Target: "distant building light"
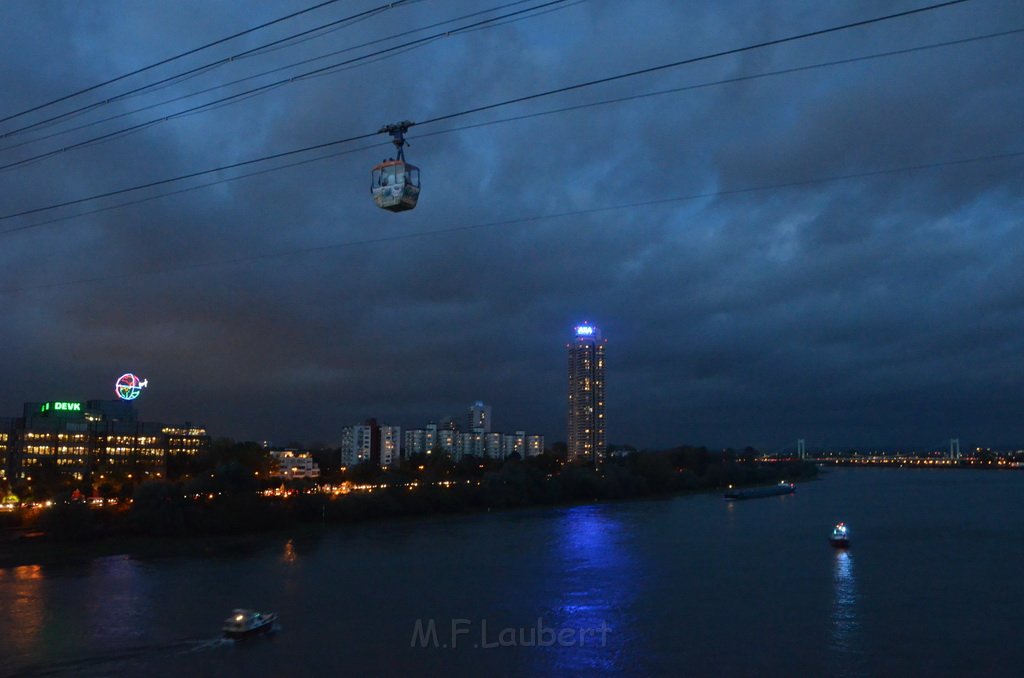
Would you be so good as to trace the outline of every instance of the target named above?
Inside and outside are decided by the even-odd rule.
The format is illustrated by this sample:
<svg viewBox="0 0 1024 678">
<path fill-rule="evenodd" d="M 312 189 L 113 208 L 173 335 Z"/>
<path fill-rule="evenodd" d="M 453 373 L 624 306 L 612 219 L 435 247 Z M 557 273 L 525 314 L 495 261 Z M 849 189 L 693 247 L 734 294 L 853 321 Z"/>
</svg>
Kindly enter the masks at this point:
<svg viewBox="0 0 1024 678">
<path fill-rule="evenodd" d="M 595 332 L 595 328 L 591 326 L 587 325 L 580 325 L 575 328 L 576 336 L 581 337 L 586 337 L 593 336 Z"/>
</svg>

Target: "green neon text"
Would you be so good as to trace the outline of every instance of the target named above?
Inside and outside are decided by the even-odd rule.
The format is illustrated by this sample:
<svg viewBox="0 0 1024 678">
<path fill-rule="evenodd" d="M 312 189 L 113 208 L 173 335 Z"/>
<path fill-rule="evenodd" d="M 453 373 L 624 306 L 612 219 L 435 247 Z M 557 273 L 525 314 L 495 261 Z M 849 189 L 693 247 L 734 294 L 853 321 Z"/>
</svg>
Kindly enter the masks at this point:
<svg viewBox="0 0 1024 678">
<path fill-rule="evenodd" d="M 82 406 L 80 402 L 69 402 L 55 401 L 53 402 L 43 403 L 40 409 L 40 413 L 44 413 L 50 411 L 77 412 L 81 412 Z"/>
</svg>

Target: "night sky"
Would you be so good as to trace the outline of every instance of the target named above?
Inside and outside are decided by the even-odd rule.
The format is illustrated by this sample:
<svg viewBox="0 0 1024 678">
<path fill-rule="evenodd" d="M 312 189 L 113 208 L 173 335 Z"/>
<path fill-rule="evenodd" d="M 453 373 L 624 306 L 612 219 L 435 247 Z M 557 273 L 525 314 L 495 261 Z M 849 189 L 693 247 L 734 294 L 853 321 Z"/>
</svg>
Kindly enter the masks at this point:
<svg viewBox="0 0 1024 678">
<path fill-rule="evenodd" d="M 566 343 L 578 321 L 595 322 L 608 340 L 608 440 L 649 448 L 688 443 L 785 449 L 804 437 L 809 448 L 914 445 L 941 449 L 956 435 L 964 445 L 1024 445 L 1024 157 L 953 162 L 1024 151 L 1024 33 L 438 134 L 443 130 L 570 106 L 1024 28 L 1024 4 L 1016 0 L 975 0 L 924 14 L 619 81 L 410 130 L 408 159 L 422 168 L 424 191 L 416 211 L 393 215 L 372 206 L 369 168 L 392 152 L 384 137 L 0 223 L 3 232 L 297 160 L 361 149 L 299 166 L 0 235 L 0 415 L 18 416 L 25 400 L 108 398 L 116 376 L 131 370 L 151 381 L 138 403 L 144 420 L 201 422 L 216 436 L 338 444 L 341 428 L 369 417 L 410 428 L 463 412 L 474 399 L 493 405 L 495 427 L 565 439 Z M 369 132 L 399 119 L 423 120 L 514 97 L 928 4 L 921 2 L 587 0 L 556 5 L 549 13 L 446 38 L 375 60 L 0 173 L 0 215 Z M 5 1 L 0 8 L 0 118 L 315 3 L 311 0 Z M 0 140 L 0 165 L 26 158 L 258 85 L 497 14 L 493 13 L 350 52 L 22 146 L 14 144 L 502 3 L 420 0 L 286 48 L 263 52 L 69 119 Z M 343 1 L 0 126 L 0 133 L 287 35 L 382 4 L 371 1 Z M 692 199 L 585 213 L 580 211 L 688 196 Z M 886 170 L 939 164 L 929 168 L 862 176 Z"/>
</svg>

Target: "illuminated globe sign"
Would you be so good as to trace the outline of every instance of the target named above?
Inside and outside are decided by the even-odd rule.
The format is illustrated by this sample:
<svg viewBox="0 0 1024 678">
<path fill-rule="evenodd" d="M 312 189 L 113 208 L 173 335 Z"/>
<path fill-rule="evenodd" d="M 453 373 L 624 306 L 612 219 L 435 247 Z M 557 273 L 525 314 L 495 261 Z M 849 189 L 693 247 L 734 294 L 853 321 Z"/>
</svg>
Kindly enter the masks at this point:
<svg viewBox="0 0 1024 678">
<path fill-rule="evenodd" d="M 142 389 L 148 386 L 148 380 L 142 380 L 131 372 L 123 375 L 116 381 L 115 388 L 115 392 L 120 399 L 127 401 L 132 401 L 139 397 Z"/>
</svg>

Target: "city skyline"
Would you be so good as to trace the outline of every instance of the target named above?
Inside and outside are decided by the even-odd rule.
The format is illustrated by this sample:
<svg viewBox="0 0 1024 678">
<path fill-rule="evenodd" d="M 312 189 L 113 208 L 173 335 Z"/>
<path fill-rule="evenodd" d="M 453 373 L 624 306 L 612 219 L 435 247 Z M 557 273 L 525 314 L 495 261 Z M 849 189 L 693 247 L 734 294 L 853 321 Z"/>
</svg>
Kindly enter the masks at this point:
<svg viewBox="0 0 1024 678">
<path fill-rule="evenodd" d="M 1021 283 L 1013 243 L 1021 240 L 1023 94 L 1017 33 L 990 37 L 1021 21 L 1019 2 L 967 3 L 568 92 L 452 122 L 409 129 L 408 159 L 421 169 L 423 190 L 415 210 L 394 215 L 376 208 L 370 194 L 371 168 L 395 150 L 384 136 L 322 150 L 327 158 L 283 169 L 198 188 L 202 178 L 157 189 L 4 220 L 0 225 L 0 412 L 17 413 L 23 401 L 103 397 L 111 379 L 130 370 L 150 380 L 139 405 L 155 420 L 202 419 L 211 430 L 236 438 L 332 442 L 341 423 L 367 418 L 413 423 L 462 413 L 481 397 L 501 413 L 500 429 L 534 428 L 553 441 L 564 438 L 564 329 L 589 316 L 614 340 L 611 442 L 654 448 L 684 443 L 779 448 L 805 437 L 809 446 L 932 445 L 951 437 L 997 445 L 1024 442 Z M 910 7 L 803 2 L 771 6 L 746 0 L 700 4 L 572 3 L 423 45 L 406 56 L 363 63 L 6 170 L 0 216 L 377 130 L 398 120 L 422 121 L 473 107 L 882 15 Z M 289 0 L 276 7 L 185 0 L 169 5 L 96 0 L 87 13 L 67 4 L 9 3 L 0 33 L 6 116 L 302 6 Z M 209 99 L 214 93 L 136 114 L 130 111 L 332 51 L 327 39 L 309 38 L 5 139 L 0 164 L 12 163 Z M 478 3 L 455 0 L 443 12 L 427 3 L 406 3 L 329 33 L 339 49 L 482 10 Z M 78 98 L 83 105 L 314 25 L 339 12 L 323 10 Z M 0 135 L 66 110 L 56 106 L 0 125 Z M 122 113 L 123 118 L 76 131 L 70 128 Z"/>
<path fill-rule="evenodd" d="M 946 435 L 935 431 L 928 440 L 894 440 L 863 444 L 827 436 L 804 439 L 807 449 L 817 452 L 838 452 L 856 450 L 867 452 L 940 452 L 954 440 L 959 444 L 960 437 L 953 431 Z M 334 428 L 332 435 L 322 436 L 305 435 L 300 431 L 278 438 L 256 435 L 244 431 L 237 435 L 230 432 L 211 431 L 212 437 L 225 437 L 239 440 L 258 441 L 280 448 L 297 445 L 314 448 L 340 448 L 344 446 L 343 431 L 347 425 Z M 717 449 L 752 447 L 766 453 L 785 453 L 798 451 L 799 445 L 798 438 L 784 439 L 773 445 L 756 444 L 748 441 L 719 443 L 684 437 L 660 447 L 638 444 L 630 440 L 606 440 L 607 445 L 629 445 L 639 449 L 663 449 L 679 445 L 694 445 Z M 488 426 L 493 423 L 492 404 L 473 399 L 468 406 L 456 405 L 445 410 L 449 414 L 428 417 L 411 426 L 402 422 L 396 427 L 403 431 L 414 430 L 422 426 L 423 421 L 435 424 L 447 422 L 454 423 L 462 430 L 469 431 L 467 417 L 480 416 L 479 408 L 483 408 Z M 81 408 L 87 400 L 99 402 L 97 398 L 55 399 L 37 399 L 23 401 L 15 411 L 0 413 L 0 420 L 13 421 L 27 404 L 56 407 L 77 405 Z M 981 438 L 965 438 L 964 443 L 967 448 L 1010 451 L 1024 449 L 1024 440 Z M 553 435 L 541 432 L 536 434 L 548 441 L 569 444 L 568 432 L 564 426 Z M 181 416 L 174 413 L 155 417 L 147 413 L 148 418 L 176 421 L 203 420 L 202 416 Z M 145 407 L 146 399 L 139 400 L 131 399 L 132 405 Z M 522 426 L 501 426 L 508 431 L 522 430 Z M 601 330 L 593 326 L 596 336 L 601 336 Z M 578 325 L 573 328 L 574 333 L 580 329 Z M 539 430 L 527 424 L 525 428 Z M 460 416 L 459 411 L 469 412 Z M 443 411 L 436 407 L 435 412 Z M 565 403 L 563 394 L 563 412 Z"/>
<path fill-rule="evenodd" d="M 832 453 L 850 451 L 893 453 L 904 452 L 917 453 L 942 451 L 955 442 L 959 446 L 961 438 L 954 431 L 945 435 L 941 432 L 934 432 L 928 440 L 895 440 L 864 444 L 839 439 L 835 437 L 803 438 L 807 451 Z M 350 425 L 335 426 L 331 435 L 323 436 L 304 435 L 301 431 L 278 438 L 256 435 L 244 431 L 236 435 L 230 432 L 211 430 L 211 436 L 258 442 L 277 448 L 300 447 L 337 449 L 344 446 L 343 430 Z M 630 440 L 606 440 L 606 445 L 627 445 L 640 449 L 664 449 L 680 445 L 704 446 L 713 449 L 739 449 L 751 446 L 761 452 L 776 454 L 797 452 L 799 448 L 799 440 L 795 438 L 784 439 L 773 445 L 756 444 L 748 441 L 720 443 L 684 437 L 660 447 L 638 444 Z M 395 419 L 400 423 L 394 427 L 404 431 L 421 429 L 424 421 L 435 425 L 453 422 L 461 431 L 469 431 L 467 417 L 479 416 L 478 408 L 485 412 L 488 425 L 493 422 L 493 405 L 474 399 L 468 406 L 457 405 L 447 409 L 448 414 L 429 417 L 409 426 L 405 418 Z M 24 414 L 25 407 L 83 407 L 87 401 L 99 402 L 103 399 L 92 398 L 58 399 L 49 398 L 23 401 L 15 411 L 0 412 L 0 421 L 13 421 Z M 964 449 L 1013 451 L 1024 449 L 1024 440 L 963 437 Z M 569 443 L 568 432 L 565 425 L 552 436 L 529 424 L 509 426 L 502 425 L 503 430 L 516 431 L 529 429 L 549 443 Z M 165 421 L 205 421 L 202 416 L 181 416 L 177 414 L 155 416 L 145 411 L 146 399 L 129 401 L 137 408 L 141 407 L 147 418 Z M 601 330 L 593 326 L 597 336 L 601 336 Z M 563 412 L 565 412 L 564 387 L 563 383 Z M 366 418 L 355 417 L 356 422 Z M 580 326 L 572 328 L 575 333 Z"/>
<path fill-rule="evenodd" d="M 1017 635 L 1024 611 L 1005 602 L 1019 574 L 1024 385 L 1024 0 L 692 1 L 508 0 L 4 1 L 0 13 L 0 609 L 0 667 L 12 675 L 212 675 L 679 676 L 1014 675 L 1024 657 Z"/>
</svg>

